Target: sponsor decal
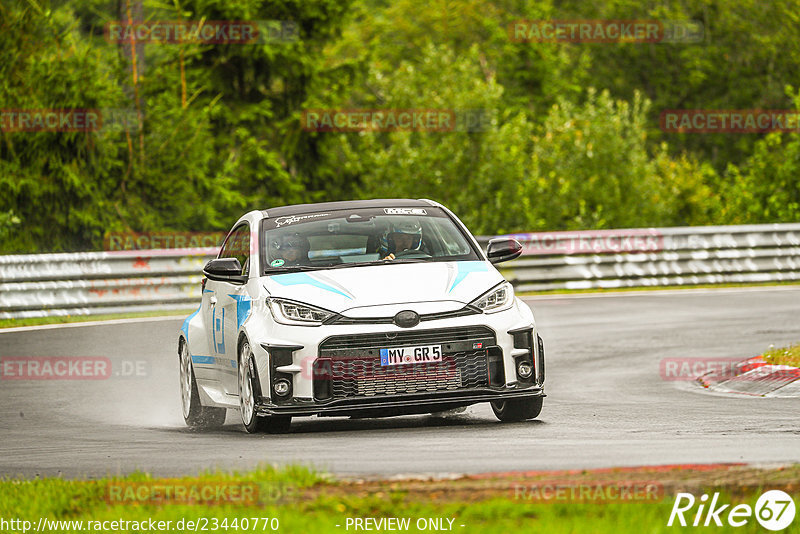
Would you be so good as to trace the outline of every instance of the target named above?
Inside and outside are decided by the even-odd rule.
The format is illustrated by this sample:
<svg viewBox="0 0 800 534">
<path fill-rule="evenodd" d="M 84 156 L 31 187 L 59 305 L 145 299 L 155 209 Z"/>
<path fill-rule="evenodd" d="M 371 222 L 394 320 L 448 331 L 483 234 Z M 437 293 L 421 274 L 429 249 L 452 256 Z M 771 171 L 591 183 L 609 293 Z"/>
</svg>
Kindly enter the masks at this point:
<svg viewBox="0 0 800 534">
<path fill-rule="evenodd" d="M 272 276 L 272 280 L 279 284 L 284 286 L 303 285 L 308 285 L 343 296 L 352 300 L 353 297 L 348 293 L 347 289 L 333 281 L 325 282 L 306 273 L 301 272 L 297 273 L 279 274 Z"/>
<path fill-rule="evenodd" d="M 389 215 L 427 215 L 426 209 L 420 208 L 384 208 L 384 212 Z"/>
<path fill-rule="evenodd" d="M 488 272 L 488 266 L 485 262 L 479 261 L 464 261 L 462 262 L 456 262 L 454 267 L 448 266 L 449 271 L 448 280 L 449 286 L 448 293 L 450 293 L 470 274 L 476 272 Z"/>
<path fill-rule="evenodd" d="M 272 261 L 270 265 L 273 267 L 279 267 L 284 265 L 285 261 L 282 259 L 276 259 Z"/>
<path fill-rule="evenodd" d="M 279 217 L 275 219 L 275 223 L 276 227 L 281 227 L 287 225 L 293 224 L 300 221 L 316 218 L 327 216 L 330 214 L 324 213 L 322 214 L 317 214 L 298 216 L 291 216 Z"/>
</svg>

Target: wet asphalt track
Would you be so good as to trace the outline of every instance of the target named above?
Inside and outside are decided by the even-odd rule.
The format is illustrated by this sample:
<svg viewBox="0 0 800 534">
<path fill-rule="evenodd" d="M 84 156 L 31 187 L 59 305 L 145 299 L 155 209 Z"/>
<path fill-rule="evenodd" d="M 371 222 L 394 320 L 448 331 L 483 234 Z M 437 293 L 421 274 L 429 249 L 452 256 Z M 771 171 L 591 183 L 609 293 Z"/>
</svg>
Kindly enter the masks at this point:
<svg viewBox="0 0 800 534">
<path fill-rule="evenodd" d="M 614 296 L 582 296 L 529 298 L 547 347 L 547 397 L 539 420 L 513 424 L 499 424 L 487 404 L 470 407 L 466 413 L 446 418 L 415 416 L 376 420 L 297 418 L 289 435 L 247 435 L 239 424 L 237 412 L 229 412 L 227 426 L 214 433 L 191 433 L 183 426 L 179 405 L 177 356 L 173 345 L 180 320 L 151 320 L 112 325 L 59 328 L 0 333 L 0 356 L 108 356 L 118 373 L 122 361 L 144 361 L 140 368 L 148 376 L 91 381 L 0 381 L 0 475 L 90 477 L 144 470 L 160 475 L 192 474 L 205 469 L 246 469 L 261 463 L 307 463 L 347 476 L 451 473 L 689 463 L 728 462 L 771 463 L 800 462 L 800 399 L 708 396 L 692 384 L 661 380 L 659 360 L 669 357 L 752 357 L 770 345 L 800 341 L 800 287 L 630 293 Z"/>
</svg>

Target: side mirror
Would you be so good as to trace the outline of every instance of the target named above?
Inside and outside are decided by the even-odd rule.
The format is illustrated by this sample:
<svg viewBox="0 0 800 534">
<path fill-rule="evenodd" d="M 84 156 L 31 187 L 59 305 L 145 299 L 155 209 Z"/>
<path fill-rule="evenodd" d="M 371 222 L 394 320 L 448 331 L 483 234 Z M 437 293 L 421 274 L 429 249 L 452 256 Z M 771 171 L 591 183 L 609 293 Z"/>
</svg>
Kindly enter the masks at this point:
<svg viewBox="0 0 800 534">
<path fill-rule="evenodd" d="M 209 261 L 203 269 L 203 273 L 209 280 L 221 281 L 242 284 L 247 281 L 247 277 L 242 275 L 242 266 L 237 258 L 218 258 Z"/>
<path fill-rule="evenodd" d="M 490 240 L 487 249 L 487 257 L 492 264 L 503 262 L 515 259 L 521 255 L 522 251 L 522 246 L 517 240 L 510 238 L 496 238 Z"/>
</svg>

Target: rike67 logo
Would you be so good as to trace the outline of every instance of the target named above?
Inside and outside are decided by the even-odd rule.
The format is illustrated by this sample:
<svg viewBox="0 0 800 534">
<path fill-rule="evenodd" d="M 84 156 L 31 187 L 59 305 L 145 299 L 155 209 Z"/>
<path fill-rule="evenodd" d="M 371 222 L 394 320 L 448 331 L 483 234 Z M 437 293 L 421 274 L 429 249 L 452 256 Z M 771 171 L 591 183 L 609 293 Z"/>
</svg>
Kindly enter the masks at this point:
<svg viewBox="0 0 800 534">
<path fill-rule="evenodd" d="M 709 504 L 709 495 L 703 494 L 698 500 L 691 493 L 678 493 L 666 526 L 713 526 L 722 527 L 725 523 L 732 527 L 740 527 L 745 525 L 755 516 L 756 521 L 763 527 L 772 531 L 784 530 L 793 522 L 796 511 L 795 504 L 791 496 L 780 490 L 771 490 L 762 494 L 757 501 L 754 508 L 747 504 L 741 504 L 731 507 L 731 504 L 723 504 L 719 502 L 720 493 L 714 493 Z"/>
</svg>

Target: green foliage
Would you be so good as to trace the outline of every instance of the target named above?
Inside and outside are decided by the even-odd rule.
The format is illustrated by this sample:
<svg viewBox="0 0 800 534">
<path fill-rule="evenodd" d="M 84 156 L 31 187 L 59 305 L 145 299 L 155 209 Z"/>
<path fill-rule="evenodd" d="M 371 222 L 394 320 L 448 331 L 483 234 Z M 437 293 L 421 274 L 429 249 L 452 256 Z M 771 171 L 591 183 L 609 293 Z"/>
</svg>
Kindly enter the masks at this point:
<svg viewBox="0 0 800 534">
<path fill-rule="evenodd" d="M 531 2 L 516 0 L 395 0 L 187 0 L 182 2 L 89 0 L 75 4 L 58 0 L 7 0 L 0 5 L 0 109 L 96 109 L 125 111 L 129 127 L 92 132 L 0 132 L 0 250 L 6 253 L 98 249 L 107 231 L 226 230 L 243 211 L 283 204 L 364 197 L 430 197 L 451 207 L 476 233 L 492 234 L 510 231 L 797 221 L 800 217 L 799 134 L 665 134 L 658 129 L 658 116 L 663 109 L 791 109 L 800 105 L 797 94 L 783 86 L 797 83 L 800 0 L 725 2 L 721 0 L 692 0 L 676 4 L 643 4 L 629 0 Z M 151 44 L 136 46 L 137 76 L 134 80 L 130 48 L 104 39 L 104 24 L 121 18 L 126 6 L 152 20 L 287 20 L 297 25 L 297 39 L 249 44 Z M 706 27 L 702 44 L 589 44 L 513 42 L 507 29 L 514 20 L 603 19 L 698 20 Z M 491 119 L 478 131 L 428 132 L 312 132 L 301 129 L 302 110 L 314 108 L 483 110 Z"/>
<path fill-rule="evenodd" d="M 557 481 L 546 478 L 495 478 L 477 483 L 466 478 L 450 482 L 447 491 L 441 491 L 441 481 L 389 480 L 347 483 L 297 465 L 284 468 L 264 468 L 242 473 L 205 473 L 195 477 L 157 478 L 143 472 L 94 480 L 71 480 L 58 478 L 0 479 L 0 516 L 8 524 L 13 520 L 29 521 L 28 530 L 34 530 L 42 517 L 47 530 L 67 533 L 106 529 L 114 521 L 128 521 L 117 530 L 129 532 L 151 531 L 147 522 L 172 522 L 162 530 L 195 531 L 186 521 L 199 522 L 198 530 L 271 531 L 269 517 L 277 520 L 276 530 L 283 532 L 339 533 L 352 518 L 399 518 L 410 522 L 409 531 L 421 531 L 424 519 L 440 520 L 442 527 L 496 534 L 523 529 L 559 534 L 590 532 L 599 534 L 638 533 L 647 525 L 647 532 L 670 533 L 676 528 L 665 525 L 675 502 L 671 494 L 655 499 L 642 498 L 643 491 L 621 492 L 616 484 L 591 472 Z M 721 486 L 696 472 L 662 472 L 658 473 L 667 488 L 681 484 L 694 493 L 719 493 L 719 502 L 754 506 L 763 490 L 760 482 L 745 488 L 735 481 Z M 236 488 L 253 488 L 254 502 L 223 501 L 210 504 L 182 501 L 174 487 L 207 491 L 221 486 L 231 488 L 223 496 L 237 497 Z M 768 486 L 784 488 L 796 500 L 797 494 L 798 466 L 792 465 L 748 475 Z M 764 531 L 752 517 L 744 527 L 718 529 L 729 532 L 759 532 Z M 158 489 L 164 501 L 150 500 L 147 483 Z M 731 478 L 730 472 L 713 471 L 712 476 Z M 133 503 L 127 488 L 136 490 Z M 645 483 L 632 481 L 634 489 Z M 247 527 L 241 527 L 242 520 L 248 520 Z M 117 493 L 110 488 L 123 488 Z"/>
<path fill-rule="evenodd" d="M 90 132 L 47 132 L 5 131 L 0 139 L 0 213 L 13 209 L 28 231 L 6 231 L 0 234 L 0 249 L 8 252 L 98 249 L 106 231 L 197 230 L 228 229 L 233 219 L 252 207 L 301 201 L 315 189 L 328 193 L 327 184 L 315 182 L 314 165 L 293 130 L 292 111 L 301 106 L 309 79 L 321 70 L 320 46 L 335 33 L 335 20 L 346 10 L 346 3 L 321 0 L 313 4 L 302 2 L 199 2 L 175 8 L 146 4 L 154 20 L 294 20 L 310 38 L 288 43 L 275 41 L 251 45 L 145 45 L 146 53 L 137 57 L 143 74 L 134 81 L 130 55 L 101 37 L 104 22 L 120 18 L 99 2 L 76 13 L 68 6 L 40 6 L 33 1 L 4 3 L 0 7 L 3 30 L 0 39 L 0 99 L 4 110 L 70 108 L 123 110 L 130 118 L 127 128 Z"/>
<path fill-rule="evenodd" d="M 723 215 L 726 219 L 736 223 L 759 223 L 779 221 L 800 221 L 800 135 L 792 133 L 788 134 L 772 133 L 757 141 L 753 151 L 740 167 L 731 165 L 728 170 L 729 181 L 726 188 L 726 196 L 730 202 L 726 207 Z M 800 105 L 800 92 L 793 95 L 793 89 L 789 86 L 786 93 L 793 97 L 796 107 Z"/>
</svg>

